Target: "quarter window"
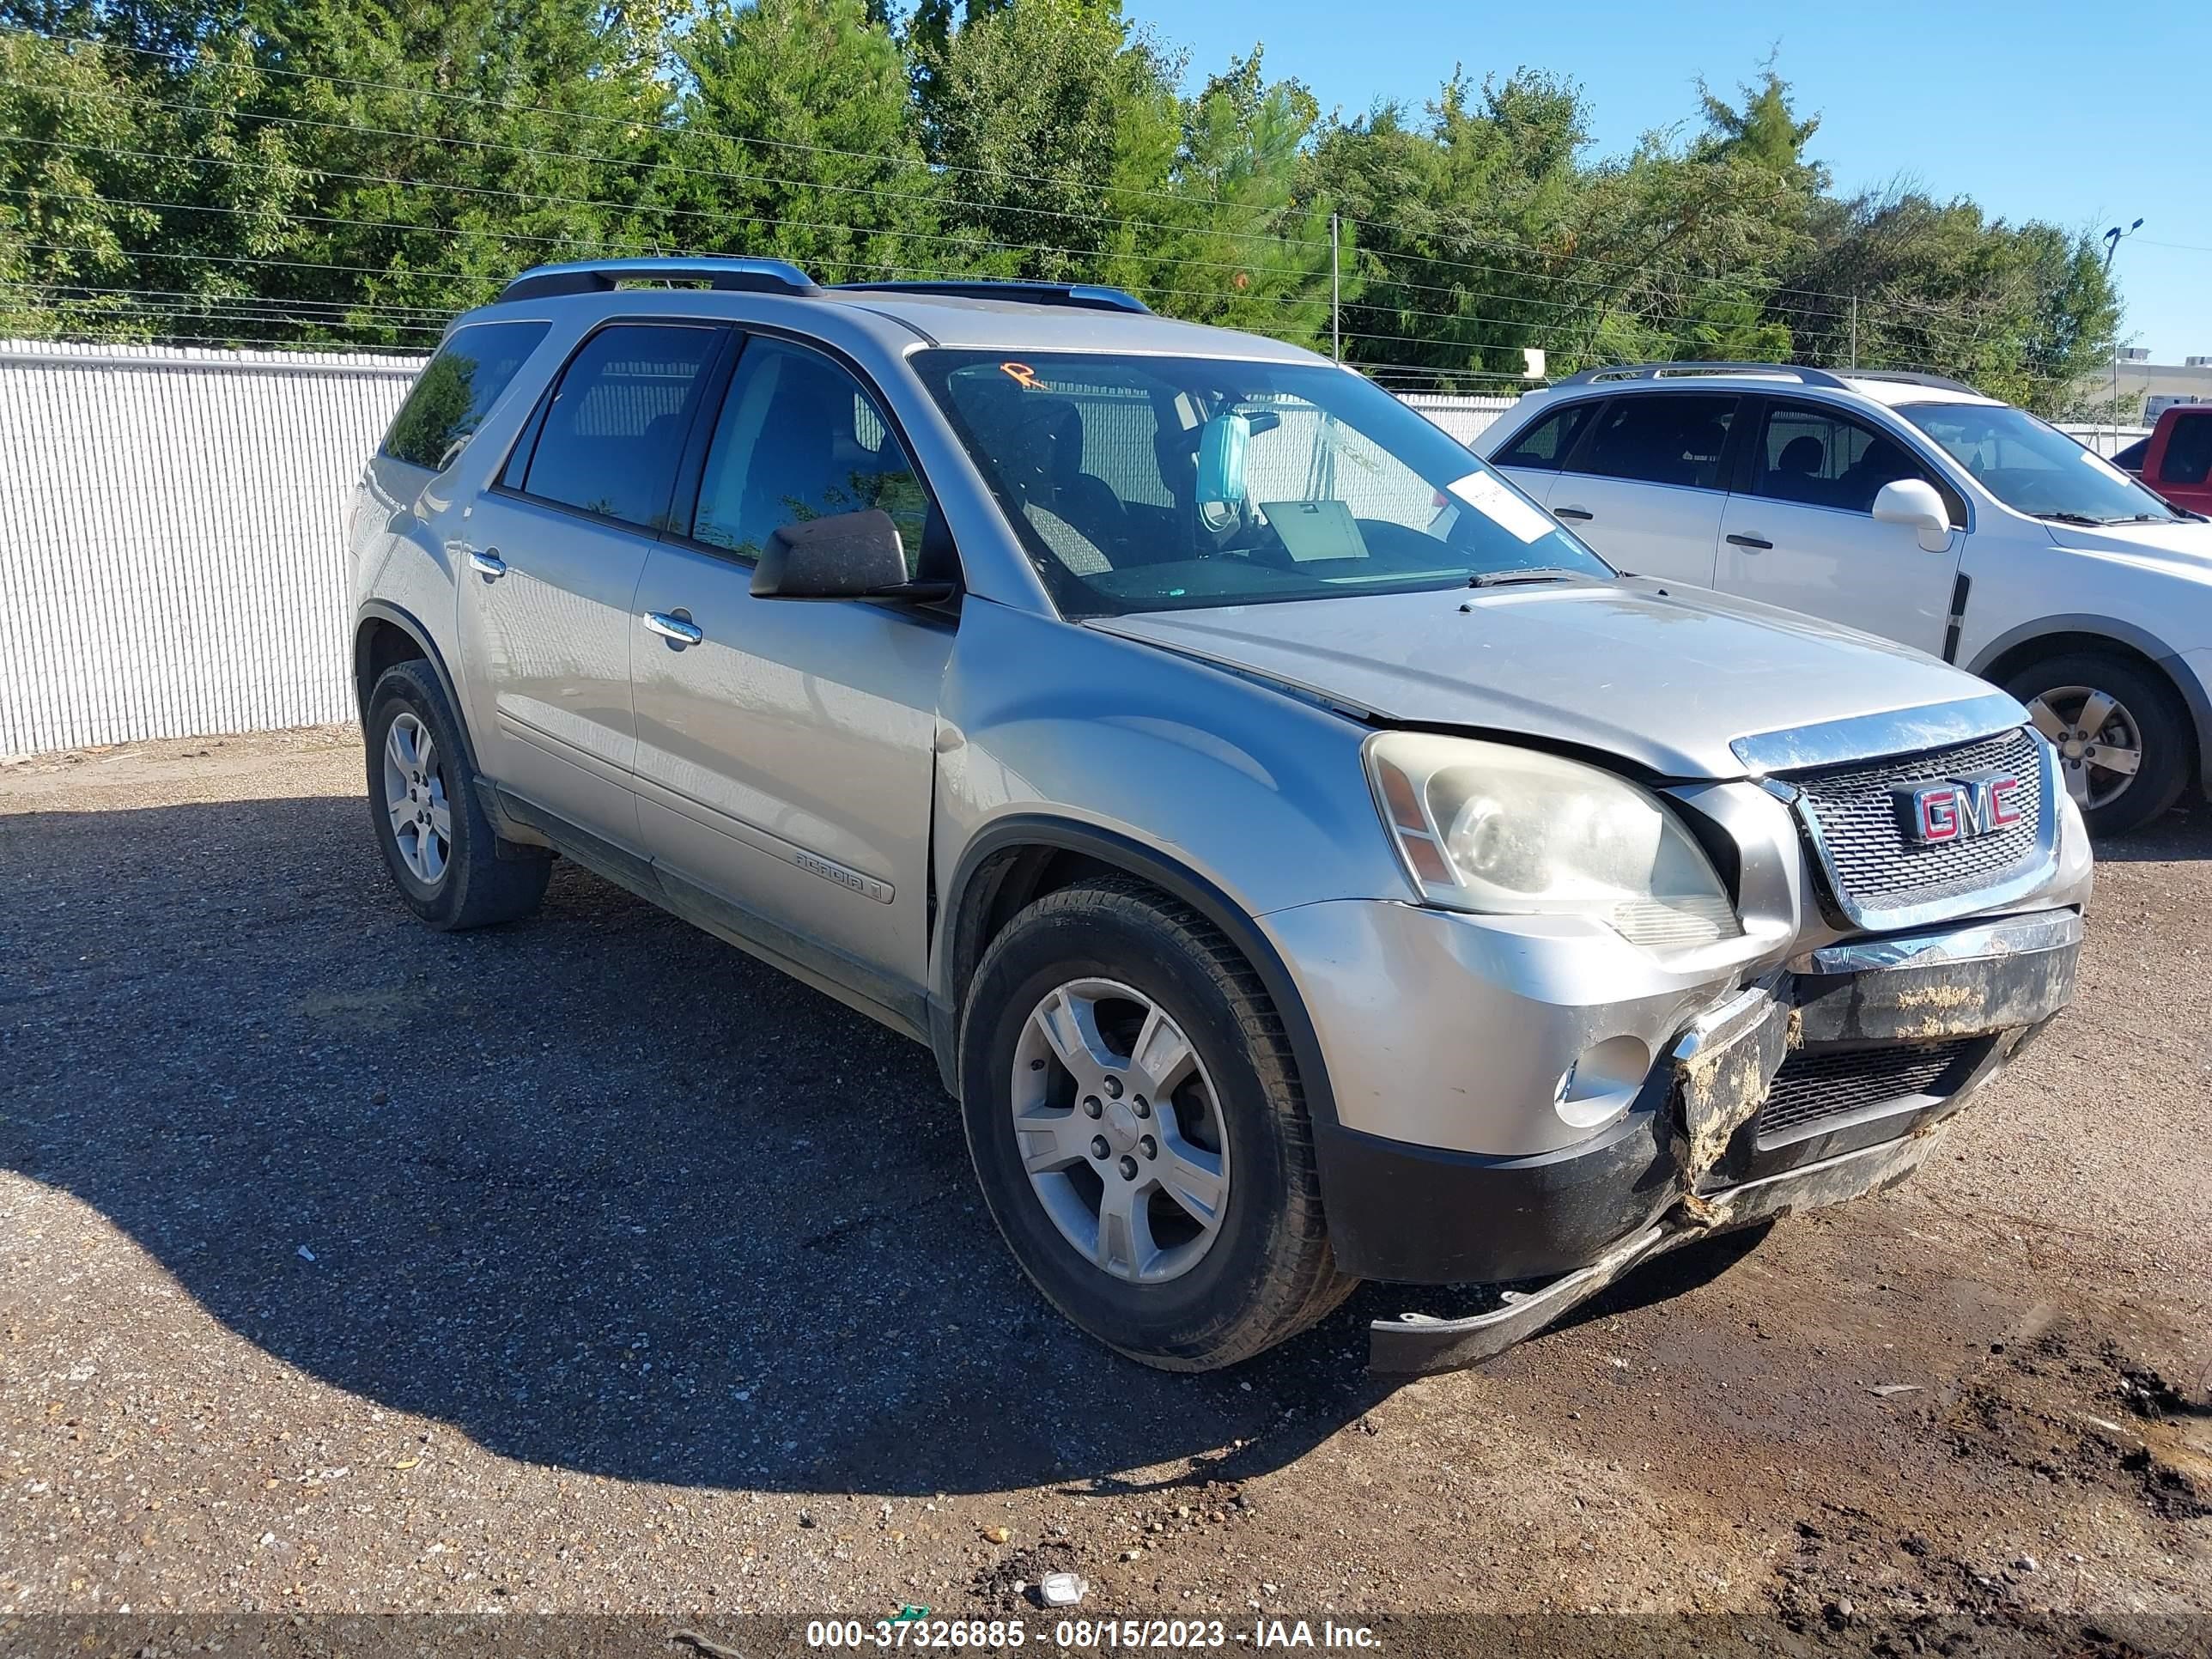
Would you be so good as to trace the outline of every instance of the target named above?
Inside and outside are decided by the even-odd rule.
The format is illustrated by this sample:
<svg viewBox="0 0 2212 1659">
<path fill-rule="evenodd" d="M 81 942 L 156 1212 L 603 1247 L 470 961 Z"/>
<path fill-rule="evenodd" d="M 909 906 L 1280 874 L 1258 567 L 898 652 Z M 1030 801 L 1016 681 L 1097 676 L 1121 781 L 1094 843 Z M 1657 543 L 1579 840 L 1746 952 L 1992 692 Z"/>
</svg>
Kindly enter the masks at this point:
<svg viewBox="0 0 2212 1659">
<path fill-rule="evenodd" d="M 1933 483 L 1904 446 L 1893 438 L 1834 410 L 1814 405 L 1777 403 L 1770 407 L 1755 456 L 1751 492 L 1765 498 L 1869 514 L 1880 489 L 1889 483 L 1914 478 Z"/>
<path fill-rule="evenodd" d="M 1559 471 L 1595 405 L 1593 402 L 1583 402 L 1556 410 L 1523 430 L 1508 447 L 1492 458 L 1494 465 L 1533 470 Z"/>
<path fill-rule="evenodd" d="M 880 509 L 898 526 L 911 575 L 917 572 L 928 507 L 920 480 L 880 410 L 848 370 L 820 354 L 777 340 L 757 337 L 746 344 L 726 396 L 709 447 L 690 534 L 693 539 L 757 559 L 775 531 L 788 524 L 850 512 Z"/>
<path fill-rule="evenodd" d="M 1664 392 L 1625 395 L 1607 404 L 1571 470 L 1577 472 L 1681 487 L 1711 489 L 1718 486 L 1722 459 L 1739 399 L 1731 395 Z"/>
<path fill-rule="evenodd" d="M 516 322 L 468 325 L 452 332 L 421 373 L 380 447 L 385 456 L 416 465 L 441 470 L 453 445 L 473 434 L 488 410 L 549 330 L 547 323 Z"/>
<path fill-rule="evenodd" d="M 546 410 L 520 488 L 532 496 L 654 531 L 663 527 L 701 385 L 723 337 L 717 327 L 659 325 L 615 325 L 594 332 L 574 355 Z"/>
</svg>

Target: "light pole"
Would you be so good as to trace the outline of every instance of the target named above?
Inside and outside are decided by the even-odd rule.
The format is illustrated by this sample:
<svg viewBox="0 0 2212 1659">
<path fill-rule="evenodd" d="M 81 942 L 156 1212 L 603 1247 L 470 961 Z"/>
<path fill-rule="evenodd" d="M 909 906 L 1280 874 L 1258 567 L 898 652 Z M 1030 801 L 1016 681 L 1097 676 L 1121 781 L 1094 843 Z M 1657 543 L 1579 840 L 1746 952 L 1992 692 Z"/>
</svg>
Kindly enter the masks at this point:
<svg viewBox="0 0 2212 1659">
<path fill-rule="evenodd" d="M 2112 384 L 2111 417 L 2115 453 L 2120 448 L 2118 416 L 2119 405 L 2119 359 L 2118 313 L 2116 307 L 2112 347 Z M 2103 268 L 2108 277 L 2118 244 L 2142 227 L 2144 220 L 2139 217 L 2124 229 L 2118 226 L 2111 227 L 2103 235 L 2107 245 Z"/>
</svg>

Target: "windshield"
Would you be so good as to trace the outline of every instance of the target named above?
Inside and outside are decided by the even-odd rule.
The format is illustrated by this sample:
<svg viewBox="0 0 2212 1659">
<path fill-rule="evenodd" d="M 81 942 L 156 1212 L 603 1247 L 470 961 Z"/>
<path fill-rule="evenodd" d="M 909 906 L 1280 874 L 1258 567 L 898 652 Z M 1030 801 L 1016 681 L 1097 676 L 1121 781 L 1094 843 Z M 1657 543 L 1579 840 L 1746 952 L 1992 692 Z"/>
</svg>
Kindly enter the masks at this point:
<svg viewBox="0 0 2212 1659">
<path fill-rule="evenodd" d="M 2162 499 L 2069 437 L 2022 410 L 2009 406 L 1931 403 L 1901 404 L 1894 411 L 1916 425 L 1964 466 L 1999 500 L 2017 511 L 2059 522 L 2100 524 L 2172 520 L 2179 516 Z"/>
<path fill-rule="evenodd" d="M 1323 365 L 1084 355 L 936 351 L 918 354 L 914 363 L 956 428 L 1064 616 L 1079 617 L 1462 586 L 1474 580 L 1610 576 L 1611 568 L 1436 426 L 1359 375 Z"/>
</svg>

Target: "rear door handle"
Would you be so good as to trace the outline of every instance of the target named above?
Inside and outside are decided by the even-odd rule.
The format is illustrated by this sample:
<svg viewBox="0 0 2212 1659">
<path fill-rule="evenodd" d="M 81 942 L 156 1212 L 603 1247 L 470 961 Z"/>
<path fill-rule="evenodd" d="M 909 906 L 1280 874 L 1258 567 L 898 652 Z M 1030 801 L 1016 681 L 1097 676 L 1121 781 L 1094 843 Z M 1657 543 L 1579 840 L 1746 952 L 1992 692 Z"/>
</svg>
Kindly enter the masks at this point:
<svg viewBox="0 0 2212 1659">
<path fill-rule="evenodd" d="M 471 567 L 487 579 L 495 580 L 507 573 L 508 567 L 495 549 L 480 550 L 471 549 L 467 556 Z"/>
<path fill-rule="evenodd" d="M 1559 519 L 1582 521 L 1592 520 L 1595 516 L 1590 511 L 1577 507 L 1562 507 L 1552 509 L 1554 516 Z"/>
<path fill-rule="evenodd" d="M 680 613 L 673 614 L 654 612 L 643 615 L 642 623 L 647 629 L 669 641 L 679 648 L 701 643 L 704 636 L 702 629 Z"/>
<path fill-rule="evenodd" d="M 1731 532 L 1724 539 L 1730 544 L 1753 550 L 1770 550 L 1774 545 L 1771 541 L 1759 537 Z"/>
</svg>

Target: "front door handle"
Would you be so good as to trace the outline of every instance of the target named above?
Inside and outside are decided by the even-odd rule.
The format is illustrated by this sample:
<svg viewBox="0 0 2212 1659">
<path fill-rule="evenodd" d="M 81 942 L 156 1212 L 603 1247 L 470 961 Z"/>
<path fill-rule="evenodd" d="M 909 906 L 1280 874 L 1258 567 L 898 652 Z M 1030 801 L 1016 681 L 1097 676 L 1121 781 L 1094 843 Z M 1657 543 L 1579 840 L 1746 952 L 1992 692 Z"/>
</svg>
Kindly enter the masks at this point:
<svg viewBox="0 0 2212 1659">
<path fill-rule="evenodd" d="M 1595 516 L 1590 511 L 1578 507 L 1562 507 L 1553 509 L 1553 516 L 1559 519 L 1587 521 L 1592 520 Z"/>
<path fill-rule="evenodd" d="M 1775 545 L 1769 540 L 1759 537 L 1738 533 L 1729 533 L 1724 539 L 1730 544 L 1752 550 L 1769 550 Z"/>
<path fill-rule="evenodd" d="M 643 615 L 642 622 L 646 629 L 667 640 L 678 649 L 703 641 L 703 631 L 680 611 L 673 614 L 654 612 Z"/>
<path fill-rule="evenodd" d="M 468 562 L 471 568 L 489 580 L 495 580 L 507 573 L 508 567 L 495 549 L 480 550 L 471 548 L 467 554 Z"/>
</svg>

